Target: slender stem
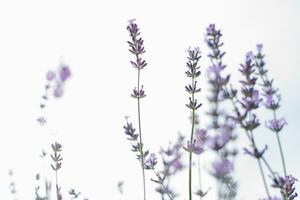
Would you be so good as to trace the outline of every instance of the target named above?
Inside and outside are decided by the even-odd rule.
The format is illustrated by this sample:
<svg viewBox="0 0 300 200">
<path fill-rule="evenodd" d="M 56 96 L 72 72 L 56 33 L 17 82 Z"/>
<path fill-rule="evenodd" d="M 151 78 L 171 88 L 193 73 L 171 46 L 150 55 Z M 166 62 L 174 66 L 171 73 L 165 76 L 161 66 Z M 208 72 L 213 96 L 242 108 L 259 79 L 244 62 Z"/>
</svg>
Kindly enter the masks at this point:
<svg viewBox="0 0 300 200">
<path fill-rule="evenodd" d="M 260 159 L 257 159 L 260 170 L 264 185 L 268 198 L 270 198 L 270 194 L 268 188 L 265 178 L 264 172 L 262 167 Z"/>
<path fill-rule="evenodd" d="M 270 195 L 266 181 L 263 169 L 261 163 L 260 158 L 257 158 L 258 163 L 260 171 L 262 178 L 266 193 L 267 193 L 268 198 L 270 198 Z M 253 133 L 251 130 L 250 133 L 252 140 L 252 144 L 255 149 L 256 149 L 256 146 Z"/>
<path fill-rule="evenodd" d="M 263 162 L 268 169 L 271 174 L 273 177 L 273 178 L 277 178 L 275 176 L 275 174 L 271 167 L 267 161 L 262 155 L 261 158 Z"/>
<path fill-rule="evenodd" d="M 200 156 L 198 156 L 198 172 L 199 186 L 200 191 L 202 191 L 202 187 L 201 174 L 201 163 Z M 200 200 L 202 200 L 202 196 L 200 195 L 199 194 Z"/>
<path fill-rule="evenodd" d="M 56 188 L 56 192 L 57 200 L 60 200 L 60 198 L 59 195 L 60 197 L 59 192 L 58 179 L 58 174 L 57 170 L 55 170 L 55 174 Z"/>
<path fill-rule="evenodd" d="M 279 137 L 279 133 L 277 130 L 276 135 L 276 137 L 280 152 L 281 156 L 282 164 L 284 172 L 284 175 L 287 176 L 285 161 L 284 157 L 283 150 L 281 143 L 280 136 Z M 275 121 L 277 121 L 276 114 L 275 110 L 273 110 L 273 117 Z"/>
<path fill-rule="evenodd" d="M 143 186 L 143 190 L 144 200 L 146 200 L 146 188 L 145 177 L 144 160 L 143 146 L 142 139 L 141 122 L 141 114 L 140 103 L 140 99 L 138 96 L 137 100 L 138 104 L 138 116 L 139 132 L 139 136 L 140 148 L 141 162 L 142 172 Z M 140 69 L 138 69 L 138 74 L 137 89 L 139 92 L 140 88 Z"/>
<path fill-rule="evenodd" d="M 282 163 L 283 167 L 284 175 L 287 176 L 286 167 L 283 151 L 279 135 L 279 132 L 276 132 L 276 137 L 277 141 L 280 151 Z M 260 74 L 260 76 L 264 84 L 265 86 L 268 81 L 268 77 L 265 75 Z M 276 113 L 274 109 L 273 110 L 273 118 L 276 122 L 277 118 L 276 117 Z"/>
<path fill-rule="evenodd" d="M 192 151 L 190 151 L 189 154 L 189 200 L 192 200 Z M 193 143 L 193 138 L 195 126 L 195 109 L 192 109 L 192 124 L 190 140 L 191 144 Z M 194 103 L 194 93 L 192 93 L 192 100 Z M 192 82 L 194 86 L 194 77 L 192 77 Z"/>
</svg>

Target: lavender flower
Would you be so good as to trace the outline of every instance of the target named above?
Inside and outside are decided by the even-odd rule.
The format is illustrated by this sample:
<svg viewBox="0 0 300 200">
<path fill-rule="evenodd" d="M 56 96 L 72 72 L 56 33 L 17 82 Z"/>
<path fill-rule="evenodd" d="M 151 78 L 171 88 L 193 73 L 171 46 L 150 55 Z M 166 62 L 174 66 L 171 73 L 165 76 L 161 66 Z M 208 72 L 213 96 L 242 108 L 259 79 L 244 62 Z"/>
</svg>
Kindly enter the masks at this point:
<svg viewBox="0 0 300 200">
<path fill-rule="evenodd" d="M 136 150 L 136 148 L 139 148 L 139 152 L 138 159 L 139 159 L 141 163 L 143 182 L 143 188 L 144 200 L 146 200 L 146 192 L 145 173 L 144 169 L 145 163 L 145 158 L 148 154 L 148 150 L 144 152 L 143 147 L 142 139 L 141 120 L 141 114 L 140 103 L 140 99 L 146 97 L 144 89 L 143 91 L 143 86 L 141 86 L 140 81 L 140 70 L 142 70 L 147 64 L 145 60 L 141 57 L 145 52 L 144 43 L 143 39 L 140 36 L 140 32 L 138 26 L 135 21 L 137 20 L 133 19 L 132 19 L 128 21 L 127 29 L 129 33 L 130 37 L 131 40 L 126 42 L 129 44 L 129 52 L 131 52 L 134 56 L 135 60 L 131 61 L 130 62 L 133 67 L 138 70 L 137 85 L 133 91 L 132 97 L 137 99 L 138 114 L 139 142 L 135 142 L 137 143 L 131 146 L 133 146 L 133 150 Z"/>
<path fill-rule="evenodd" d="M 294 177 L 291 175 L 287 175 L 289 176 L 282 177 L 277 174 L 277 176 L 273 179 L 273 183 L 272 186 L 276 188 L 279 188 L 284 199 L 291 200 L 295 199 L 298 195 L 295 191 L 295 184 L 298 180 Z"/>
<path fill-rule="evenodd" d="M 282 129 L 287 123 L 284 118 L 280 118 L 282 119 L 274 119 L 267 121 L 266 126 L 272 131 L 276 133 L 280 132 Z"/>
<path fill-rule="evenodd" d="M 202 154 L 204 151 L 204 146 L 200 143 L 198 143 L 195 139 L 193 142 L 187 141 L 187 146 L 185 147 L 183 147 L 187 152 L 194 153 L 198 155 Z"/>
<path fill-rule="evenodd" d="M 220 150 L 231 140 L 231 136 L 229 134 L 231 133 L 225 132 L 224 132 L 219 135 L 214 136 L 210 137 L 209 136 L 208 142 L 208 146 L 215 151 L 219 151 Z"/>
<path fill-rule="evenodd" d="M 276 137 L 280 152 L 282 163 L 284 174 L 286 177 L 287 173 L 285 162 L 283 151 L 280 139 L 279 133 L 282 129 L 287 123 L 286 122 L 283 118 L 279 119 L 277 119 L 276 112 L 277 109 L 279 109 L 281 100 L 281 96 L 278 91 L 280 91 L 278 89 L 273 86 L 273 79 L 269 79 L 268 75 L 268 71 L 265 67 L 265 64 L 264 59 L 265 55 L 262 52 L 263 45 L 258 43 L 257 48 L 257 53 L 255 56 L 255 65 L 258 71 L 258 73 L 256 73 L 260 76 L 262 83 L 263 87 L 262 88 L 265 98 L 265 107 L 270 110 L 272 110 L 273 115 L 273 119 L 268 121 L 267 120 L 266 126 L 272 131 L 276 133 Z"/>
<path fill-rule="evenodd" d="M 56 78 L 56 73 L 54 71 L 50 70 L 49 70 L 46 75 L 46 79 L 47 81 L 51 81 L 54 80 L 55 76 Z"/>
<path fill-rule="evenodd" d="M 245 64 L 241 64 L 240 71 L 244 77 L 244 79 L 240 81 L 242 85 L 241 94 L 242 92 L 242 99 L 238 101 L 242 107 L 244 114 L 244 116 L 239 122 L 242 128 L 245 129 L 247 135 L 251 143 L 252 151 L 246 149 L 246 154 L 254 155 L 253 157 L 257 159 L 258 164 L 262 179 L 265 190 L 269 199 L 270 195 L 269 190 L 267 184 L 262 166 L 261 159 L 263 159 L 264 163 L 269 166 L 263 156 L 264 151 L 260 152 L 258 150 L 253 132 L 260 124 L 259 120 L 253 111 L 259 107 L 262 100 L 260 97 L 259 91 L 256 88 L 257 77 L 255 75 L 255 66 L 254 62 L 255 56 L 251 51 L 246 54 Z M 240 113 L 242 112 L 237 112 Z"/>
<path fill-rule="evenodd" d="M 217 178 L 218 179 L 224 178 L 223 177 L 231 172 L 232 172 L 233 168 L 233 164 L 230 161 L 226 160 L 217 160 L 213 162 L 212 167 L 212 171 L 211 169 L 210 174 Z"/>
<path fill-rule="evenodd" d="M 236 150 L 230 150 L 226 145 L 229 143 L 234 141 L 236 137 L 232 135 L 235 125 L 228 129 L 230 123 L 231 114 L 227 113 L 227 109 L 222 109 L 223 101 L 224 100 L 232 98 L 236 95 L 237 91 L 232 89 L 233 90 L 228 90 L 228 84 L 230 79 L 230 75 L 225 75 L 223 74 L 227 66 L 223 63 L 223 59 L 225 52 L 220 48 L 225 44 L 221 41 L 222 35 L 221 30 L 216 29 L 215 24 L 210 24 L 206 30 L 205 37 L 205 41 L 210 51 L 208 55 L 211 63 L 207 71 L 208 77 L 208 81 L 210 88 L 210 93 L 208 97 L 208 101 L 210 102 L 210 110 L 206 113 L 211 117 L 211 121 L 208 128 L 210 135 L 215 134 L 214 136 L 210 136 L 207 143 L 210 148 L 216 153 L 218 159 L 225 160 L 233 164 L 233 159 L 237 152 Z M 218 198 L 226 200 L 234 199 L 236 194 L 236 189 L 237 185 L 232 176 L 228 174 L 225 179 L 224 177 L 216 177 L 218 182 Z M 231 156 L 231 161 L 229 161 L 229 156 Z"/>
<path fill-rule="evenodd" d="M 43 95 L 41 96 L 40 109 L 44 109 L 47 105 L 49 98 L 49 93 L 52 92 L 53 97 L 57 98 L 62 97 L 62 96 L 64 92 L 64 87 L 66 80 L 67 80 L 71 77 L 71 73 L 70 68 L 66 65 L 61 63 L 58 69 L 59 70 L 50 70 L 46 73 L 46 77 L 45 77 L 47 82 L 45 86 L 45 91 Z M 46 124 L 47 120 L 45 116 L 40 116 L 37 118 L 37 122 L 42 126 Z"/>
<path fill-rule="evenodd" d="M 209 139 L 209 137 L 207 133 L 207 130 L 203 129 L 196 129 L 195 134 L 195 139 L 197 143 L 204 146 Z"/>
<path fill-rule="evenodd" d="M 154 168 L 157 163 L 157 158 L 155 154 L 153 153 L 151 153 L 145 161 L 145 169 L 150 170 L 150 169 L 154 169 Z"/>
<path fill-rule="evenodd" d="M 197 144 L 194 138 L 196 110 L 200 108 L 202 104 L 197 102 L 197 99 L 195 98 L 195 94 L 201 91 L 200 88 L 197 87 L 197 83 L 196 78 L 198 78 L 201 74 L 200 70 L 200 66 L 198 66 L 198 63 L 201 57 L 201 53 L 199 47 L 195 47 L 193 50 L 191 47 L 186 51 L 188 54 L 186 66 L 188 68 L 186 72 L 185 72 L 188 78 L 191 78 L 191 83 L 185 87 L 186 90 L 190 96 L 189 99 L 189 103 L 185 105 L 191 110 L 192 114 L 192 125 L 190 139 L 187 143 L 187 147 L 184 148 L 189 152 L 189 200 L 192 200 L 192 153 L 201 154 L 204 150 L 202 146 L 202 145 Z"/>
<path fill-rule="evenodd" d="M 60 80 L 61 82 L 65 82 L 66 80 L 70 78 L 71 74 L 70 68 L 66 65 L 62 65 L 60 69 L 59 70 L 59 74 Z"/>
</svg>

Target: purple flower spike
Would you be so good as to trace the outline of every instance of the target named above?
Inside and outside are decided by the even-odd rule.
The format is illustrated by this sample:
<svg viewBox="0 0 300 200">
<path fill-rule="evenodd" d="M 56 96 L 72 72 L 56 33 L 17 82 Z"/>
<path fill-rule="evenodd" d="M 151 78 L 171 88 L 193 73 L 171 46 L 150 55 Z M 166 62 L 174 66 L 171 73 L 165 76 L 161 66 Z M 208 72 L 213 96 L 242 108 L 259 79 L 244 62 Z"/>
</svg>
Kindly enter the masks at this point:
<svg viewBox="0 0 300 200">
<path fill-rule="evenodd" d="M 274 119 L 267 121 L 266 126 L 272 131 L 277 133 L 281 131 L 284 126 L 288 124 L 287 123 L 285 119 L 283 118 L 279 119 Z"/>
<path fill-rule="evenodd" d="M 272 186 L 276 188 L 279 188 L 284 199 L 291 200 L 295 199 L 298 195 L 295 191 L 295 184 L 298 180 L 294 177 L 291 175 L 287 175 L 289 176 L 282 177 L 277 174 L 277 176 L 273 179 L 273 183 Z"/>
</svg>

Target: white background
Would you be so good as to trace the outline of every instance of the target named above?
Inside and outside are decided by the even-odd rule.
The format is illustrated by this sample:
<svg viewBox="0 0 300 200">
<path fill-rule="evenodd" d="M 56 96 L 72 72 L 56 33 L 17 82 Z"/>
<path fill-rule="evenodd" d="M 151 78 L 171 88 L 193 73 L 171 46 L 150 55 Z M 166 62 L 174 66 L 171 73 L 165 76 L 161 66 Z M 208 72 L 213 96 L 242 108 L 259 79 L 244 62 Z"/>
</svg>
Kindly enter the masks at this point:
<svg viewBox="0 0 300 200">
<path fill-rule="evenodd" d="M 36 172 L 49 171 L 49 177 L 54 179 L 54 175 L 49 169 L 49 159 L 43 165 L 39 155 L 43 148 L 48 150 L 52 141 L 60 141 L 63 145 L 64 162 L 59 177 L 65 194 L 70 186 L 78 189 L 90 199 L 129 200 L 141 200 L 142 193 L 140 168 L 132 153 L 123 133 L 124 115 L 130 115 L 132 120 L 136 121 L 136 102 L 129 95 L 136 82 L 136 71 L 130 66 L 129 61 L 132 57 L 127 50 L 128 34 L 126 28 L 127 20 L 136 18 L 141 30 L 147 51 L 145 55 L 148 65 L 142 72 L 142 82 L 145 86 L 147 96 L 142 103 L 142 120 L 145 145 L 153 151 L 158 151 L 161 145 L 167 145 L 169 140 L 175 140 L 178 132 L 187 135 L 190 129 L 188 119 L 189 113 L 184 105 L 188 99 L 183 87 L 187 81 L 185 74 L 185 50 L 190 46 L 198 45 L 203 52 L 202 71 L 205 72 L 208 66 L 207 49 L 203 39 L 205 28 L 211 23 L 216 23 L 217 27 L 222 29 L 226 53 L 225 62 L 228 66 L 227 72 L 233 72 L 233 81 L 239 80 L 237 69 L 247 50 L 254 50 L 257 43 L 262 42 L 265 46 L 267 66 L 283 96 L 283 106 L 278 115 L 286 117 L 289 124 L 281 134 L 289 172 L 300 178 L 299 141 L 299 115 L 300 110 L 299 97 L 299 37 L 299 3 L 295 0 L 254 0 L 240 1 L 236 0 L 218 1 L 214 0 L 182 1 L 115 1 L 85 1 L 49 0 L 5 1 L 1 0 L 0 5 L 0 126 L 0 193 L 1 199 L 10 199 L 8 188 L 8 170 L 13 168 L 19 199 L 33 199 L 35 182 L 34 177 Z M 73 76 L 66 86 L 66 91 L 62 100 L 51 99 L 45 114 L 48 119 L 48 124 L 41 128 L 35 121 L 40 114 L 39 105 L 45 82 L 45 73 L 50 69 L 56 68 L 61 59 L 71 66 Z M 259 175 L 256 163 L 253 159 L 241 155 L 236 165 L 237 177 L 240 182 L 238 199 L 249 200 L 261 198 L 265 195 Z M 280 160 L 274 135 L 266 129 L 261 129 L 257 134 L 260 146 L 267 142 L 270 148 L 266 155 L 276 170 L 281 170 Z M 181 199 L 187 199 L 187 172 L 178 177 L 175 182 L 178 191 L 182 193 Z M 200 98 L 203 103 L 201 122 L 206 120 L 203 114 L 208 108 L 205 99 L 206 78 L 203 72 L 201 83 L 203 90 Z M 118 194 L 116 185 L 119 180 L 125 180 L 124 197 Z M 149 200 L 159 199 L 153 192 L 154 185 L 149 181 L 148 186 Z M 214 183 L 207 174 L 203 182 L 206 188 L 214 187 Z M 239 149 L 248 144 L 243 132 L 240 132 Z M 203 156 L 205 170 L 209 168 L 210 153 Z M 215 192 L 212 188 L 207 199 L 215 199 Z M 262 122 L 271 117 L 271 113 L 265 113 Z M 153 175 L 148 172 L 147 179 Z"/>
</svg>

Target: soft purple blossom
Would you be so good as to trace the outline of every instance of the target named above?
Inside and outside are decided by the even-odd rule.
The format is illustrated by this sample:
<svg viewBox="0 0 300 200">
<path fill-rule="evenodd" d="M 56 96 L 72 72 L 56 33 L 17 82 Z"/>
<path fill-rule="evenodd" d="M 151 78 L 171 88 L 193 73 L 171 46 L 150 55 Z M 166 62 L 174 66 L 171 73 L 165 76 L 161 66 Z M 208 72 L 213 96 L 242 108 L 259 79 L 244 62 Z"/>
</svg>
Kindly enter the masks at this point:
<svg viewBox="0 0 300 200">
<path fill-rule="evenodd" d="M 271 130 L 274 132 L 278 132 L 277 133 L 281 131 L 284 126 L 288 124 L 287 123 L 285 119 L 283 118 L 279 119 L 273 119 L 266 122 L 266 126 Z"/>
<path fill-rule="evenodd" d="M 211 174 L 218 179 L 220 179 L 231 172 L 233 170 L 233 166 L 232 162 L 231 162 L 227 160 L 217 160 L 212 163 L 212 170 L 210 171 L 210 175 Z"/>
<path fill-rule="evenodd" d="M 186 150 L 186 151 L 194 153 L 198 155 L 202 154 L 204 151 L 204 146 L 196 141 L 195 139 L 192 143 L 189 141 L 187 141 L 187 146 L 183 148 Z"/>
<path fill-rule="evenodd" d="M 55 72 L 51 70 L 49 70 L 46 75 L 46 79 L 49 81 L 52 81 L 56 76 Z"/>
<path fill-rule="evenodd" d="M 71 73 L 70 68 L 66 65 L 62 65 L 59 70 L 59 75 L 61 82 L 65 82 L 69 77 L 70 79 Z"/>
<path fill-rule="evenodd" d="M 195 134 L 195 139 L 197 143 L 204 145 L 207 141 L 209 137 L 208 138 L 207 130 L 203 129 L 196 129 Z"/>
<path fill-rule="evenodd" d="M 279 95 L 271 94 L 267 94 L 265 98 L 265 102 L 264 104 L 266 108 L 270 109 L 275 110 L 279 108 L 281 99 L 281 95 L 277 94 Z"/>
<path fill-rule="evenodd" d="M 260 103 L 262 100 L 259 95 L 259 91 L 257 90 L 251 90 L 249 91 L 247 96 L 242 97 L 242 101 L 241 102 L 242 106 L 247 110 L 245 111 L 250 111 L 250 110 L 258 108 Z"/>
<path fill-rule="evenodd" d="M 208 138 L 208 142 L 207 142 L 209 147 L 214 150 L 217 151 L 219 151 L 221 149 L 230 141 L 231 137 L 229 132 L 225 131 L 223 131 L 223 132 L 219 134 Z"/>
<path fill-rule="evenodd" d="M 54 90 L 53 93 L 54 97 L 58 98 L 62 96 L 63 94 L 63 89 L 62 85 L 57 85 Z"/>
</svg>

